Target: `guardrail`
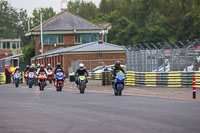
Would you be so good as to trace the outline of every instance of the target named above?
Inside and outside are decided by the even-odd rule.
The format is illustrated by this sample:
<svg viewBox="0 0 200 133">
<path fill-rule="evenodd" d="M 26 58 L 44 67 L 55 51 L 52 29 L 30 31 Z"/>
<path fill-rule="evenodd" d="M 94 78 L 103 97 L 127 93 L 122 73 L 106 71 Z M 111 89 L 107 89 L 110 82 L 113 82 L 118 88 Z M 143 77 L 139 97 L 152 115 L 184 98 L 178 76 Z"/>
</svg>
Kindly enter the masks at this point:
<svg viewBox="0 0 200 133">
<path fill-rule="evenodd" d="M 5 84 L 6 82 L 6 78 L 4 72 L 1 72 L 0 75 L 0 84 Z"/>
<path fill-rule="evenodd" d="M 97 73 L 89 72 L 89 74 L 88 79 L 93 80 L 102 80 L 103 78 L 102 77 L 102 73 Z"/>
<path fill-rule="evenodd" d="M 171 87 L 192 87 L 193 80 L 192 82 L 193 77 L 197 78 L 196 79 L 196 87 L 200 87 L 200 72 L 134 72 L 128 71 L 126 75 L 126 85 L 139 86 L 149 86 L 154 87 L 158 86 Z"/>
</svg>

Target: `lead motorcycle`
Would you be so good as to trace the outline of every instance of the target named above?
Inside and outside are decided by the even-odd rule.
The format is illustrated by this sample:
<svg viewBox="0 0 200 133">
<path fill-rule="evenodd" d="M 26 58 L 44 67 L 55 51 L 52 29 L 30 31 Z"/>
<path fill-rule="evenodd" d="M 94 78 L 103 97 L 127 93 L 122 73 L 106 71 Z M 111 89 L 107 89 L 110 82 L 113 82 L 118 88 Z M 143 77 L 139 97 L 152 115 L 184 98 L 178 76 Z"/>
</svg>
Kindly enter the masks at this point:
<svg viewBox="0 0 200 133">
<path fill-rule="evenodd" d="M 64 73 L 60 72 L 56 73 L 56 80 L 55 78 L 56 86 L 56 90 L 58 91 L 62 91 L 62 89 L 64 86 L 64 82 L 65 78 Z"/>
<path fill-rule="evenodd" d="M 117 96 L 121 96 L 122 92 L 124 88 L 125 83 L 125 79 L 126 79 L 124 74 L 121 70 L 120 72 L 118 72 L 115 78 L 113 86 L 114 90 L 114 94 Z"/>
<path fill-rule="evenodd" d="M 46 85 L 46 81 L 47 77 L 45 73 L 46 72 L 41 72 L 38 77 L 39 81 L 39 87 L 40 91 L 43 91 Z"/>
</svg>

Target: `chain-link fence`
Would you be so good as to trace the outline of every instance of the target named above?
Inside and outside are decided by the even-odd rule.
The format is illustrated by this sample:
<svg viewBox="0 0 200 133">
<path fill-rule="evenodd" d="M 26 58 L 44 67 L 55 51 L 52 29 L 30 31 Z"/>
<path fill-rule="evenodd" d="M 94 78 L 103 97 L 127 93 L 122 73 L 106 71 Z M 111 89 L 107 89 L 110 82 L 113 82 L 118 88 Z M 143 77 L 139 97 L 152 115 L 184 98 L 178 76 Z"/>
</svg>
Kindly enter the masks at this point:
<svg viewBox="0 0 200 133">
<path fill-rule="evenodd" d="M 127 69 L 128 71 L 147 72 L 158 72 L 179 71 L 198 71 L 200 66 L 200 40 L 197 40 L 193 41 L 188 41 L 182 42 L 180 41 L 172 44 L 164 43 L 156 43 L 137 45 L 129 47 L 126 47 L 127 65 Z"/>
</svg>

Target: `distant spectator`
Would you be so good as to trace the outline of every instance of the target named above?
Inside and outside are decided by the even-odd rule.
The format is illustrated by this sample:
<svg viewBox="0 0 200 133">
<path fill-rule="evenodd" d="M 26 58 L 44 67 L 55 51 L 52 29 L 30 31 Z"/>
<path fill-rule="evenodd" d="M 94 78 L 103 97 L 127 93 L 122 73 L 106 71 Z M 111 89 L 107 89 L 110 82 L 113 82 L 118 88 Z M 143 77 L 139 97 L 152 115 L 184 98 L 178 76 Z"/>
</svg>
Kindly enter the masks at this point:
<svg viewBox="0 0 200 133">
<path fill-rule="evenodd" d="M 11 70 L 10 70 L 8 65 L 6 65 L 5 68 L 5 72 L 6 80 L 6 84 L 9 83 L 11 83 L 11 72 L 12 74 Z"/>
</svg>

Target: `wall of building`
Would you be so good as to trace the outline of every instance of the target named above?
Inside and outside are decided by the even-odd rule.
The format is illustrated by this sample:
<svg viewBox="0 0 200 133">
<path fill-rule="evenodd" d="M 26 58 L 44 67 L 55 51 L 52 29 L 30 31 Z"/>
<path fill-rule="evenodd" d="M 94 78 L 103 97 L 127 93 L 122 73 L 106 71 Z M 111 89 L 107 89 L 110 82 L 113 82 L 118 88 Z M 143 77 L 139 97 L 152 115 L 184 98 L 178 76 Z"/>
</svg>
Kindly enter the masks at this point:
<svg viewBox="0 0 200 133">
<path fill-rule="evenodd" d="M 0 59 L 8 57 L 13 55 L 11 50 L 1 50 L 0 48 Z M 6 55 L 6 53 L 7 53 L 7 54 Z"/>
<path fill-rule="evenodd" d="M 61 62 L 62 66 L 67 74 L 68 74 L 68 70 L 71 66 L 72 61 L 76 61 L 81 60 L 85 65 L 87 69 L 91 69 L 96 67 L 102 65 L 102 61 L 103 61 L 105 65 L 110 65 L 114 64 L 117 60 L 120 60 L 121 62 L 121 64 L 126 64 L 126 54 L 125 52 L 123 53 L 88 53 L 76 54 L 74 53 L 55 56 L 43 58 L 41 59 L 32 60 L 32 63 L 38 64 L 38 63 L 46 65 L 49 63 L 54 67 L 56 67 L 57 62 Z"/>
</svg>

